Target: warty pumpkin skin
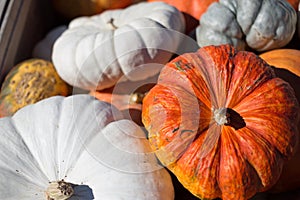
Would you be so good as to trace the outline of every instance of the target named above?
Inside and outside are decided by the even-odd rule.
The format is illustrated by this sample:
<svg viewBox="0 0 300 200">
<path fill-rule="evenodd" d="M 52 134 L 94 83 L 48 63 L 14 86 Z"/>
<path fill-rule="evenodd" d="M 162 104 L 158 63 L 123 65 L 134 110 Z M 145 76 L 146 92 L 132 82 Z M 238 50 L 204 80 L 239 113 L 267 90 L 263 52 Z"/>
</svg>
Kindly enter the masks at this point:
<svg viewBox="0 0 300 200">
<path fill-rule="evenodd" d="M 300 87 L 299 89 L 300 81 L 300 50 L 294 49 L 278 49 L 274 50 L 268 51 L 258 55 L 263 59 L 270 65 L 274 67 L 274 70 L 277 76 L 288 82 L 291 85 L 295 92 L 298 102 L 300 102 Z M 272 187 L 271 192 L 282 192 L 286 191 L 300 188 L 300 172 L 299 168 L 300 164 L 300 149 L 298 146 L 296 153 L 284 166 L 283 171 L 277 183 Z M 298 130 L 300 130 L 300 122 L 298 122 Z"/>
<path fill-rule="evenodd" d="M 263 60 L 253 53 L 244 51 L 239 51 L 228 45 L 201 47 L 197 52 L 184 54 L 172 60 L 161 71 L 157 83 L 143 99 L 142 118 L 145 127 L 149 133 L 149 141 L 160 161 L 174 173 L 178 179 L 191 193 L 200 198 L 207 199 L 221 198 L 225 200 L 248 199 L 258 192 L 265 191 L 275 184 L 281 174 L 284 163 L 294 155 L 299 138 L 296 120 L 299 120 L 299 106 L 293 90 L 289 84 L 276 76 L 272 68 Z"/>
<path fill-rule="evenodd" d="M 11 69 L 6 76 L 4 81 L 1 87 L 0 98 L 0 117 L 8 116 L 11 115 L 21 108 L 29 104 L 32 104 L 38 101 L 49 97 L 58 95 L 65 96 L 69 95 L 71 92 L 71 87 L 67 83 L 63 81 L 57 73 L 52 63 L 52 62 L 41 59 L 31 59 L 25 60 L 21 62 Z"/>
</svg>

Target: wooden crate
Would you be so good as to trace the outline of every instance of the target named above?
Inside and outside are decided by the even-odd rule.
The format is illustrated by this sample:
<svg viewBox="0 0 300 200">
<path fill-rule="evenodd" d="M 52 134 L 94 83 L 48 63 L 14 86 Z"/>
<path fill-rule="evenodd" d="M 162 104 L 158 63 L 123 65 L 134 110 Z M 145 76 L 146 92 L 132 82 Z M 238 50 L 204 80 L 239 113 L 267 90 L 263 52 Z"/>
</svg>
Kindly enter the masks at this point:
<svg viewBox="0 0 300 200">
<path fill-rule="evenodd" d="M 60 25 L 62 22 L 54 11 L 51 5 L 51 0 L 0 0 L 0 86 L 8 71 L 15 65 L 24 60 L 32 57 L 31 53 L 35 44 L 45 36 L 47 32 L 56 26 Z M 279 194 L 259 194 L 252 198 L 252 200 L 281 200 L 288 199 L 295 200 L 300 199 L 300 191 L 293 191 Z M 172 177 L 174 185 L 176 197 L 175 200 L 197 200 L 197 198 L 184 188 L 182 186 L 174 175 L 170 173 Z M 292 41 L 288 47 L 292 48 L 299 43 Z M 299 41 L 298 37 L 293 40 Z"/>
</svg>

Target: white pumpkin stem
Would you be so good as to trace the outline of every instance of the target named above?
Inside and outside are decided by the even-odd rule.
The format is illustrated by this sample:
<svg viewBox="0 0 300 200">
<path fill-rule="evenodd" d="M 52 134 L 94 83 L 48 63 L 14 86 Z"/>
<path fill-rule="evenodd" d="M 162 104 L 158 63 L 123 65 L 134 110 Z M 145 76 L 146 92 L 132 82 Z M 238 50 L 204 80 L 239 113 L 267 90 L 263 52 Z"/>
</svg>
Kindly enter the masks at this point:
<svg viewBox="0 0 300 200">
<path fill-rule="evenodd" d="M 106 23 L 108 24 L 113 28 L 111 29 L 115 29 L 114 30 L 118 28 L 114 23 L 114 19 L 112 18 Z"/>
<path fill-rule="evenodd" d="M 213 111 L 213 115 L 214 119 L 218 125 L 223 125 L 228 124 L 230 123 L 229 114 L 227 111 L 227 108 L 219 108 L 221 109 L 216 109 Z"/>
<path fill-rule="evenodd" d="M 49 186 L 46 191 L 46 196 L 47 200 L 65 200 L 71 197 L 73 194 L 74 193 L 73 184 L 65 182 L 64 180 L 60 181 L 51 182 Z"/>
</svg>

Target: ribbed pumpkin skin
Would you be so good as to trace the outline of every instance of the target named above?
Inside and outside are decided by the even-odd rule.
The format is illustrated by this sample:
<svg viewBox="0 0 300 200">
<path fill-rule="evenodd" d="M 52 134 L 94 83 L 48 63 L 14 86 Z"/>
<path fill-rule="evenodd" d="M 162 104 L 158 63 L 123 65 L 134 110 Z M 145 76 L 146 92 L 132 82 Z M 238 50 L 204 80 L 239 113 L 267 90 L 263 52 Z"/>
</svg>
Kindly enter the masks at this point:
<svg viewBox="0 0 300 200">
<path fill-rule="evenodd" d="M 299 89 L 300 81 L 300 50 L 294 49 L 277 49 L 268 51 L 258 55 L 265 60 L 269 65 L 274 66 L 274 70 L 277 76 L 283 79 L 289 83 L 293 88 L 299 103 L 300 101 L 300 87 Z M 276 185 L 272 187 L 271 192 L 281 192 L 300 188 L 300 172 L 299 168 L 300 164 L 300 149 L 298 146 L 298 150 L 291 160 L 288 161 L 284 166 L 283 171 L 279 180 Z M 298 129 L 300 132 L 300 122 L 298 122 Z"/>
<path fill-rule="evenodd" d="M 149 140 L 160 161 L 172 171 L 178 179 L 191 193 L 200 198 L 212 199 L 220 197 L 225 200 L 248 199 L 258 192 L 265 191 L 275 184 L 279 177 L 285 160 L 290 158 L 294 154 L 298 139 L 297 123 L 299 119 L 299 106 L 293 90 L 288 83 L 279 78 L 276 78 L 273 70 L 269 65 L 253 53 L 242 51 L 237 51 L 229 45 L 206 46 L 193 53 L 184 54 L 169 62 L 161 71 L 157 85 L 153 87 L 145 97 L 143 102 L 142 119 L 145 126 L 149 133 Z"/>
<path fill-rule="evenodd" d="M 268 51 L 265 52 L 259 55 L 259 56 L 263 59 L 270 65 L 274 67 L 275 74 L 279 77 L 288 82 L 293 88 L 295 92 L 295 93 L 299 103 L 300 101 L 300 90 L 299 86 L 300 82 L 300 50 L 296 49 L 286 49 L 282 48 L 284 49 L 276 49 Z M 299 129 L 300 127 L 300 122 L 299 124 Z"/>
<path fill-rule="evenodd" d="M 1 87 L 0 98 L 0 117 L 10 116 L 11 115 L 21 108 L 29 104 L 32 104 L 42 99 L 53 96 L 57 95 L 66 96 L 71 93 L 71 87 L 60 78 L 57 73 L 52 63 L 48 61 L 41 59 L 28 59 L 18 64 L 10 70 L 10 71 L 6 76 L 4 81 Z"/>
</svg>

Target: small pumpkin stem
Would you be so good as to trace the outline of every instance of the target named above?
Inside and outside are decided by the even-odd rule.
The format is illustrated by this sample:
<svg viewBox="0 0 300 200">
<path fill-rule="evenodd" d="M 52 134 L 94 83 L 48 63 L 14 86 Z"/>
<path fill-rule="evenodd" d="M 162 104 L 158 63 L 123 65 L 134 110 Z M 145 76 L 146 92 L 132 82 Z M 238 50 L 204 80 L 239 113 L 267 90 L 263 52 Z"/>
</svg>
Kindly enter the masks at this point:
<svg viewBox="0 0 300 200">
<path fill-rule="evenodd" d="M 145 97 L 145 93 L 132 93 L 130 96 L 130 104 L 142 104 L 143 98 Z"/>
<path fill-rule="evenodd" d="M 229 114 L 227 112 L 227 108 L 219 108 L 221 109 L 216 109 L 213 111 L 213 115 L 214 119 L 218 125 L 224 125 L 229 123 L 230 121 Z"/>
<path fill-rule="evenodd" d="M 51 182 L 49 186 L 46 191 L 46 196 L 47 200 L 66 200 L 70 198 L 74 193 L 73 184 L 65 182 L 66 181 L 63 180 L 59 181 Z"/>
<path fill-rule="evenodd" d="M 221 108 L 213 110 L 213 117 L 217 124 L 220 125 L 225 125 L 233 127 L 236 131 L 237 130 L 246 126 L 246 124 L 243 118 L 237 112 L 230 108 Z"/>
<path fill-rule="evenodd" d="M 113 28 L 111 29 L 115 29 L 114 30 L 118 28 L 114 23 L 114 19 L 113 18 L 109 18 L 111 19 L 106 23 L 108 24 Z"/>
</svg>

